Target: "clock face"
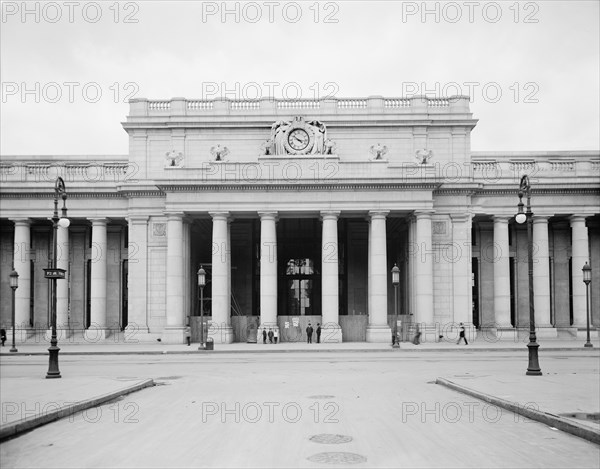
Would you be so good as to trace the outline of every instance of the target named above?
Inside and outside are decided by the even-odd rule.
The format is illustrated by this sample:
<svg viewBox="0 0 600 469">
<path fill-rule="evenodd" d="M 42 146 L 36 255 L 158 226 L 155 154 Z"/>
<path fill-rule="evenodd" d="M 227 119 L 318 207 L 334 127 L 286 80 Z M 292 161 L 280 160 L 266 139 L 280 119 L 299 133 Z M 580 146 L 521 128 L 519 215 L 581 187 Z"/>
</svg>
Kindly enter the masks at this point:
<svg viewBox="0 0 600 469">
<path fill-rule="evenodd" d="M 291 148 L 297 151 L 303 150 L 308 146 L 309 142 L 309 136 L 307 132 L 303 129 L 298 128 L 290 132 L 288 136 L 288 142 Z"/>
</svg>

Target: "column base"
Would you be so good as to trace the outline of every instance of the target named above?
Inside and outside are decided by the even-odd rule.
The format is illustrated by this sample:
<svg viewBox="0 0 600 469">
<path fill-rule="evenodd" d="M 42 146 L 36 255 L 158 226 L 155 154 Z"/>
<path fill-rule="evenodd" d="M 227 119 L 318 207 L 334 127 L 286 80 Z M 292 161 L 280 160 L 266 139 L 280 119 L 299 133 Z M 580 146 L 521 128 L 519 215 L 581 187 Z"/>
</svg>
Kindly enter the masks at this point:
<svg viewBox="0 0 600 469">
<path fill-rule="evenodd" d="M 536 326 L 536 337 L 537 339 L 544 338 L 552 338 L 554 339 L 558 337 L 558 334 L 556 329 L 551 325 L 550 325 L 542 324 L 544 325 Z"/>
<path fill-rule="evenodd" d="M 208 329 L 208 338 L 211 338 L 215 344 L 229 344 L 234 342 L 234 335 L 233 328 L 229 325 L 226 326 L 222 325 L 221 326 L 212 324 Z"/>
<path fill-rule="evenodd" d="M 559 339 L 568 340 L 576 340 L 578 335 L 578 331 L 576 327 L 570 326 L 558 326 L 556 327 L 557 333 L 557 335 Z"/>
<path fill-rule="evenodd" d="M 577 340 L 584 340 L 584 342 L 587 338 L 587 328 L 585 327 L 583 328 L 579 328 L 577 331 Z M 599 338 L 600 334 L 597 328 L 590 326 L 590 340 L 594 340 Z"/>
<path fill-rule="evenodd" d="M 166 344 L 180 344 L 187 343 L 185 336 L 185 326 L 176 327 L 178 326 L 171 326 L 169 327 L 165 327 L 157 340 L 159 342 Z"/>
<path fill-rule="evenodd" d="M 338 323 L 332 323 L 327 323 L 322 326 L 321 334 L 320 339 L 320 343 L 332 344 L 333 343 L 343 343 L 342 334 L 342 330 Z M 389 329 L 391 335 L 391 330 Z"/>
<path fill-rule="evenodd" d="M 368 325 L 366 332 L 366 342 L 377 343 L 391 343 L 391 328 L 387 325 L 378 326 L 372 325 Z"/>
<path fill-rule="evenodd" d="M 84 343 L 93 344 L 105 341 L 111 334 L 111 329 L 95 328 L 89 328 L 83 331 L 83 337 Z"/>
</svg>

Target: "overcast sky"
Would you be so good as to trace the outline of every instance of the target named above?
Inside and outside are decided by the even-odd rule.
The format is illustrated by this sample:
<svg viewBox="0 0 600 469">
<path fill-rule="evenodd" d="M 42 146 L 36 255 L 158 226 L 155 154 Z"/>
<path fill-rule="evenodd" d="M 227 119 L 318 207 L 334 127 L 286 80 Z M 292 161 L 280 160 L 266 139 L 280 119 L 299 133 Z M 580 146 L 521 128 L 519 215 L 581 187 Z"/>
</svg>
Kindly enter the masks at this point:
<svg viewBox="0 0 600 469">
<path fill-rule="evenodd" d="M 471 95 L 471 110 L 479 121 L 471 136 L 473 151 L 592 150 L 600 149 L 600 68 L 599 1 L 482 2 L 338 2 L 144 2 L 30 2 L 25 13 L 22 1 L 2 3 L 0 78 L 2 83 L 1 154 L 49 155 L 54 154 L 127 154 L 129 142 L 121 124 L 128 112 L 127 98 L 167 99 L 179 96 L 189 98 L 253 98 L 273 92 L 276 97 L 351 97 L 465 94 Z"/>
</svg>

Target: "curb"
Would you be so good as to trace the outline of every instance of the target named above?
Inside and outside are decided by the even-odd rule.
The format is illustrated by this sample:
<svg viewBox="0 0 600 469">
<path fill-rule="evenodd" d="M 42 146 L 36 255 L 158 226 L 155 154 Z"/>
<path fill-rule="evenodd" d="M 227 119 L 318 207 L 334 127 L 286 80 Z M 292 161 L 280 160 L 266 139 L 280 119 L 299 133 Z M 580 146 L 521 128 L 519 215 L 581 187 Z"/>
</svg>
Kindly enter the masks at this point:
<svg viewBox="0 0 600 469">
<path fill-rule="evenodd" d="M 593 443 L 600 445 L 600 431 L 588 427 L 566 419 L 557 415 L 533 409 L 517 403 L 504 400 L 460 385 L 448 380 L 441 378 L 437 378 L 435 382 L 439 384 L 454 390 L 471 396 L 491 404 L 502 408 L 557 429 L 584 439 Z"/>
<path fill-rule="evenodd" d="M 38 415 L 19 420 L 12 423 L 0 426 L 0 441 L 4 441 L 8 439 L 12 438 L 46 424 L 84 410 L 101 405 L 105 403 L 127 394 L 138 391 L 147 387 L 155 386 L 154 379 L 148 379 L 134 385 L 96 397 L 85 400 L 69 405 L 63 406 L 55 410 L 49 411 L 42 415 Z"/>
<path fill-rule="evenodd" d="M 432 352 L 457 351 L 469 353 L 472 352 L 520 352 L 527 351 L 526 346 L 521 347 L 501 348 L 479 348 L 475 347 L 467 349 L 439 348 L 406 348 L 394 349 L 390 347 L 389 348 L 375 349 L 293 349 L 271 350 L 253 350 L 249 349 L 241 350 L 223 350 L 201 351 L 197 350 L 183 351 L 178 350 L 146 351 L 127 350 L 113 351 L 61 351 L 59 356 L 68 355 L 163 355 L 167 354 L 176 355 L 230 354 L 249 353 L 263 354 L 278 353 L 328 353 L 343 352 L 356 353 L 363 352 L 367 353 L 380 352 L 399 353 Z M 580 347 L 561 347 L 557 348 L 545 348 L 543 352 L 563 352 L 568 351 L 595 352 L 599 350 Z M 30 352 L 0 353 L 0 357 L 17 356 L 48 356 L 48 351 L 43 352 Z"/>
</svg>

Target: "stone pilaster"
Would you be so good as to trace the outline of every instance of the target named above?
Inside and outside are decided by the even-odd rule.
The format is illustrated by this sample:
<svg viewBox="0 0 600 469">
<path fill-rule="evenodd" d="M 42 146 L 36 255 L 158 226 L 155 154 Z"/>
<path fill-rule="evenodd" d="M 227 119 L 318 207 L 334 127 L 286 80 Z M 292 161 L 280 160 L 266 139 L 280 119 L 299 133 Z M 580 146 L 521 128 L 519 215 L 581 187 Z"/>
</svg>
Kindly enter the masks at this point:
<svg viewBox="0 0 600 469">
<path fill-rule="evenodd" d="M 538 216 L 534 216 L 533 221 L 533 281 L 534 295 L 535 321 L 538 337 L 557 337 L 556 329 L 551 326 L 550 275 L 549 254 L 548 217 Z"/>
<path fill-rule="evenodd" d="M 62 334 L 63 338 L 70 328 L 69 321 L 69 278 L 70 274 L 69 269 L 69 228 L 64 228 L 59 225 L 57 229 L 57 268 L 66 269 L 66 275 L 65 279 L 57 280 L 56 284 L 57 286 L 57 329 L 66 331 Z"/>
<path fill-rule="evenodd" d="M 209 330 L 209 336 L 213 339 L 215 343 L 229 343 L 233 342 L 233 331 L 230 318 L 231 310 L 231 281 L 230 260 L 229 231 L 228 226 L 229 216 L 229 212 L 211 212 L 213 223 L 212 250 L 212 326 Z"/>
<path fill-rule="evenodd" d="M 90 298 L 91 320 L 90 326 L 84 333 L 85 339 L 90 342 L 95 342 L 106 338 L 109 333 L 107 326 L 106 296 L 107 292 L 107 220 L 104 218 L 91 219 L 92 225 L 91 273 L 91 293 Z"/>
<path fill-rule="evenodd" d="M 415 245 L 413 249 L 414 272 L 415 278 L 413 283 L 415 290 L 415 321 L 422 324 L 432 325 L 434 316 L 433 287 L 433 256 L 432 233 L 432 221 L 430 212 L 416 212 L 416 216 Z"/>
<path fill-rule="evenodd" d="M 572 229 L 571 262 L 572 290 L 573 310 L 573 327 L 582 328 L 586 328 L 586 289 L 583 280 L 583 276 L 582 269 L 586 262 L 589 262 L 589 247 L 588 232 L 584 215 L 573 215 L 570 219 L 571 231 Z"/>
<path fill-rule="evenodd" d="M 148 240 L 148 216 L 131 216 L 128 221 L 128 235 L 129 245 L 134 249 L 128 250 L 128 323 L 125 329 L 124 341 L 130 341 L 135 342 L 140 340 L 140 336 L 137 332 L 148 332 L 148 304 L 147 300 L 148 296 L 148 274 L 147 270 L 148 266 L 147 258 Z"/>
<path fill-rule="evenodd" d="M 495 216 L 493 228 L 494 252 L 493 259 L 494 267 L 493 271 L 494 275 L 494 314 L 496 327 L 502 329 L 512 329 L 510 317 L 510 267 L 509 260 L 510 256 L 509 249 L 508 216 Z"/>
</svg>

